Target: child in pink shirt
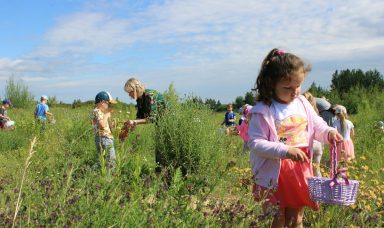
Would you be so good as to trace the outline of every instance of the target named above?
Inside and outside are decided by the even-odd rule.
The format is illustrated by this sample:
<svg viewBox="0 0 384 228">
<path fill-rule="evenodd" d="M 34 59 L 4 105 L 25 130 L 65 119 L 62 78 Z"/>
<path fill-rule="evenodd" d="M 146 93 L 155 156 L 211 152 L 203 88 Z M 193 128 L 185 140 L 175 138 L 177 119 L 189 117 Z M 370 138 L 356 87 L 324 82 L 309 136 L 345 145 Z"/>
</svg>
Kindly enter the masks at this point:
<svg viewBox="0 0 384 228">
<path fill-rule="evenodd" d="M 242 112 L 241 115 L 243 116 L 243 120 L 240 125 L 237 126 L 237 130 L 239 131 L 239 136 L 243 139 L 244 143 L 243 148 L 243 152 L 245 152 L 248 150 L 248 146 L 247 144 L 249 139 L 248 130 L 249 122 L 248 115 L 253 106 L 246 104 L 241 108 Z"/>
<path fill-rule="evenodd" d="M 332 140 L 340 141 L 343 137 L 333 128 L 328 126 L 321 117 L 316 114 L 311 105 L 304 97 L 300 95 L 301 86 L 306 75 L 310 70 L 298 56 L 274 48 L 268 54 L 261 65 L 261 69 L 256 81 L 256 89 L 258 93 L 257 103 L 252 109 L 250 115 L 248 145 L 251 151 L 250 159 L 254 181 L 253 193 L 255 200 L 267 199 L 264 209 L 278 205 L 278 213 L 273 220 L 272 227 L 302 227 L 305 205 L 317 211 L 319 206 L 309 198 L 307 177 L 313 176 L 310 160 L 312 156 L 311 150 L 314 139 L 327 144 Z"/>
</svg>

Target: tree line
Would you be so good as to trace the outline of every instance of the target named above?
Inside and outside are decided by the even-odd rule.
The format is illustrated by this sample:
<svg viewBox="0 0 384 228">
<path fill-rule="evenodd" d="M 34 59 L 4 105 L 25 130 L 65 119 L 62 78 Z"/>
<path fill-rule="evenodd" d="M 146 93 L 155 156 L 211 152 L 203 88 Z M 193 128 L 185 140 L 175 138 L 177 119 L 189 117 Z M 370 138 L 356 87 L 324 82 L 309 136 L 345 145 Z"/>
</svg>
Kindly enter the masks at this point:
<svg viewBox="0 0 384 228">
<path fill-rule="evenodd" d="M 326 97 L 334 97 L 336 95 L 345 103 L 349 103 L 351 113 L 356 112 L 355 108 L 357 105 L 352 103 L 357 102 L 356 98 L 352 102 L 348 94 L 357 89 L 384 91 L 384 79 L 382 74 L 375 69 L 373 70 L 364 71 L 360 69 L 347 69 L 345 70 L 335 71 L 332 76 L 330 89 L 325 89 L 313 82 L 309 89 L 309 90 L 314 96 L 319 97 L 325 96 Z M 25 108 L 35 103 L 34 97 L 30 92 L 27 85 L 26 85 L 21 81 L 17 81 L 11 76 L 6 85 L 4 97 L 11 99 L 15 107 L 21 108 Z M 235 110 L 240 108 L 245 104 L 254 104 L 256 99 L 257 91 L 251 90 L 243 96 L 237 96 L 232 103 L 234 106 Z M 225 111 L 227 104 L 223 104 L 218 100 L 211 98 L 203 99 L 199 97 L 194 97 L 193 100 L 198 103 L 204 104 L 214 111 Z M 82 102 L 78 99 L 75 99 L 71 105 L 57 100 L 55 96 L 49 97 L 50 106 L 69 106 L 73 108 L 79 107 L 83 104 L 90 104 L 90 101 Z"/>
</svg>

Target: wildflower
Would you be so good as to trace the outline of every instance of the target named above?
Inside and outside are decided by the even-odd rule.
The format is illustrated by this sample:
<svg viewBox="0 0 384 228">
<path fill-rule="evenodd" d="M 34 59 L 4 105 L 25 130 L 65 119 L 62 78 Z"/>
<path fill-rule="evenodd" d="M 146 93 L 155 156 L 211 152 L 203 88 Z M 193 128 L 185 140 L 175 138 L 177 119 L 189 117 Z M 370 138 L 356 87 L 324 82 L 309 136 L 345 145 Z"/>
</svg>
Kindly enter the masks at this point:
<svg viewBox="0 0 384 228">
<path fill-rule="evenodd" d="M 372 199 L 376 199 L 377 198 L 375 193 L 371 190 L 369 190 L 369 195 Z"/>
<path fill-rule="evenodd" d="M 365 165 L 361 167 L 364 171 L 366 171 L 370 168 L 369 167 Z"/>
<path fill-rule="evenodd" d="M 191 199 L 189 206 L 191 209 L 196 210 L 197 206 L 198 200 L 196 196 L 191 196 L 190 201 Z"/>
<path fill-rule="evenodd" d="M 149 195 L 145 200 L 147 204 L 151 206 L 155 203 L 156 199 L 155 196 L 151 195 Z"/>
<path fill-rule="evenodd" d="M 364 156 L 360 156 L 360 159 L 364 161 L 365 159 L 366 161 L 366 157 Z"/>
</svg>

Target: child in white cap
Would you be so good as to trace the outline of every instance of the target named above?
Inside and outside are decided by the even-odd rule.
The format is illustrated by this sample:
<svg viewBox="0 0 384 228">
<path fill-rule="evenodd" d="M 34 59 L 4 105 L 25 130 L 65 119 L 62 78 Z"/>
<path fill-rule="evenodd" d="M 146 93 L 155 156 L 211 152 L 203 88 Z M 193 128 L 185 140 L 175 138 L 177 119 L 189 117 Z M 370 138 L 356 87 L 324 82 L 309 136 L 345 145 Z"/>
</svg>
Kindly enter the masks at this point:
<svg viewBox="0 0 384 228">
<path fill-rule="evenodd" d="M 338 148 L 338 152 L 337 156 L 338 160 L 342 160 L 343 158 L 346 162 L 347 161 L 355 159 L 354 149 L 354 145 L 352 139 L 354 136 L 354 127 L 353 123 L 349 120 L 347 119 L 347 115 L 345 107 L 339 106 L 335 108 L 335 113 L 337 117 L 337 120 L 335 121 L 333 126 L 335 127 L 342 136 L 344 140 L 343 141 L 341 145 L 341 149 L 339 146 Z"/>
<path fill-rule="evenodd" d="M 46 95 L 42 95 L 41 98 L 41 102 L 38 104 L 37 105 L 35 109 L 35 118 L 43 123 L 45 123 L 47 119 L 47 115 L 49 116 L 53 116 L 53 115 L 50 111 L 49 113 L 49 108 L 47 104 L 48 100 L 48 98 Z"/>
</svg>

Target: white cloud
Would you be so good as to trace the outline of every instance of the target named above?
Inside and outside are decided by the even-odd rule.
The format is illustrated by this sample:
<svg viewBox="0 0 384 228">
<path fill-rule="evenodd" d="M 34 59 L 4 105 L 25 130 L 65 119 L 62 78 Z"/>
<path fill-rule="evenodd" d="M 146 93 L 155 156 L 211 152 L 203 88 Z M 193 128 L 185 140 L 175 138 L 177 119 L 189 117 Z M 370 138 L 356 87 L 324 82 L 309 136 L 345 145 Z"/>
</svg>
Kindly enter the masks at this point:
<svg viewBox="0 0 384 228">
<path fill-rule="evenodd" d="M 57 21 L 57 26 L 46 35 L 47 43 L 40 51 L 46 55 L 58 55 L 64 53 L 80 54 L 93 53 L 112 53 L 118 50 L 122 50 L 141 43 L 159 43 L 165 45 L 193 45 L 192 49 L 198 56 L 208 54 L 220 54 L 225 58 L 241 58 L 257 54 L 261 51 L 276 46 L 283 45 L 289 47 L 293 50 L 305 50 L 312 49 L 319 53 L 313 57 L 319 58 L 340 53 L 357 47 L 361 48 L 361 44 L 384 44 L 382 25 L 384 22 L 382 9 L 384 5 L 383 1 L 345 1 L 341 3 L 329 1 L 283 1 L 273 0 L 266 2 L 244 1 L 217 1 L 192 0 L 188 1 L 167 1 L 163 4 L 154 4 L 144 10 L 124 16 L 117 17 L 101 11 L 96 13 L 84 12 L 76 13 L 62 17 Z M 181 50 L 182 54 L 190 55 Z"/>
<path fill-rule="evenodd" d="M 137 74 L 155 87 L 161 81 L 163 88 L 172 81 L 183 91 L 194 90 L 230 82 L 234 76 L 238 81 L 234 85 L 244 90 L 252 86 L 262 59 L 272 47 L 281 47 L 298 54 L 310 62 L 314 66 L 313 77 L 317 80 L 329 81 L 330 75 L 320 80 L 319 75 L 339 68 L 353 62 L 366 62 L 368 67 L 374 67 L 384 71 L 383 62 L 370 60 L 384 58 L 381 51 L 384 47 L 384 2 L 379 0 L 315 1 L 284 1 L 276 0 L 262 1 L 244 0 L 238 1 L 202 0 L 175 1 L 155 2 L 148 6 L 130 1 L 99 1 L 91 6 L 87 4 L 83 11 L 65 15 L 57 19 L 55 27 L 46 33 L 44 43 L 33 53 L 19 59 L 0 59 L 0 77 L 4 76 L 4 72 L 18 72 L 29 80 L 65 76 L 68 80 L 59 84 L 47 84 L 53 87 L 63 89 L 84 86 L 104 86 L 101 84 L 89 83 L 92 76 L 111 75 L 115 84 L 124 83 L 124 79 L 115 75 Z M 136 55 L 134 47 L 165 47 L 172 52 L 156 53 L 159 58 L 152 61 L 164 61 L 167 66 L 154 69 L 149 66 L 134 70 L 123 65 L 136 65 L 140 59 L 153 54 L 150 50 L 145 50 L 144 57 Z M 89 57 L 95 55 L 111 56 L 112 61 L 108 63 L 96 63 Z M 238 90 L 217 96 L 221 97 L 239 95 Z M 115 57 L 117 53 L 131 57 Z M 253 83 L 241 85 L 242 81 Z"/>
</svg>

